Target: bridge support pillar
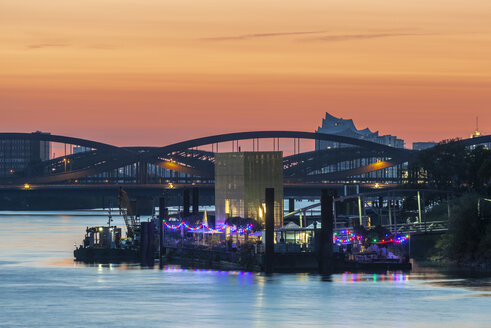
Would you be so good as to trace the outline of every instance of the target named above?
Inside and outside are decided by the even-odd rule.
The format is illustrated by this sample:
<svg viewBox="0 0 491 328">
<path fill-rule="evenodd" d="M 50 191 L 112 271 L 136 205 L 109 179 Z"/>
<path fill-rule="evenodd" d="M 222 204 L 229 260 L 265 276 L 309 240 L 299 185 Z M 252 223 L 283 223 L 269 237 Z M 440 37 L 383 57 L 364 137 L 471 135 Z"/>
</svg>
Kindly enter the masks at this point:
<svg viewBox="0 0 491 328">
<path fill-rule="evenodd" d="M 135 200 L 130 200 L 129 202 L 130 204 L 131 212 L 135 218 L 140 216 L 140 214 L 137 201 Z"/>
<path fill-rule="evenodd" d="M 137 162 L 137 183 L 142 184 L 147 184 L 148 180 L 147 181 L 148 173 L 148 163 L 145 161 L 141 161 Z"/>
<path fill-rule="evenodd" d="M 186 188 L 183 191 L 183 215 L 184 217 L 188 217 L 190 213 L 189 211 L 190 203 L 190 190 Z"/>
<path fill-rule="evenodd" d="M 293 212 L 295 211 L 295 207 L 294 203 L 295 199 L 293 198 L 289 198 L 289 213 Z"/>
<path fill-rule="evenodd" d="M 198 187 L 193 187 L 192 205 L 192 208 L 193 214 L 198 214 L 199 212 L 199 191 Z"/>
<path fill-rule="evenodd" d="M 153 215 L 154 213 L 154 200 L 152 197 L 146 196 L 137 196 L 136 199 L 137 204 L 137 208 L 136 212 L 138 213 L 138 216 L 149 215 Z"/>
</svg>

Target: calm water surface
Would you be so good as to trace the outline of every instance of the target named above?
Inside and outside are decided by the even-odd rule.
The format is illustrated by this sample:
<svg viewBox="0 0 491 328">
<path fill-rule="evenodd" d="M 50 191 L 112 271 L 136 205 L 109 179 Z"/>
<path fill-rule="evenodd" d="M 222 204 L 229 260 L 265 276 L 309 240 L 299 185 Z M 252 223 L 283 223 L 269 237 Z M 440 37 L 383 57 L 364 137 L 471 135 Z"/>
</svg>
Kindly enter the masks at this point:
<svg viewBox="0 0 491 328">
<path fill-rule="evenodd" d="M 381 274 L 339 274 L 328 277 L 305 274 L 286 274 L 267 276 L 243 272 L 225 272 L 185 269 L 175 266 L 168 266 L 162 269 L 143 269 L 136 265 L 106 265 L 84 266 L 73 262 L 74 243 L 80 243 L 86 226 L 106 224 L 107 219 L 93 211 L 76 211 L 68 213 L 48 212 L 0 212 L 0 326 L 11 327 L 146 327 L 150 326 L 165 327 L 321 327 L 491 327 L 491 279 L 484 277 L 465 277 L 440 273 L 433 269 L 417 268 L 410 274 L 395 273 Z M 122 219 L 115 216 L 115 224 L 122 225 Z"/>
</svg>

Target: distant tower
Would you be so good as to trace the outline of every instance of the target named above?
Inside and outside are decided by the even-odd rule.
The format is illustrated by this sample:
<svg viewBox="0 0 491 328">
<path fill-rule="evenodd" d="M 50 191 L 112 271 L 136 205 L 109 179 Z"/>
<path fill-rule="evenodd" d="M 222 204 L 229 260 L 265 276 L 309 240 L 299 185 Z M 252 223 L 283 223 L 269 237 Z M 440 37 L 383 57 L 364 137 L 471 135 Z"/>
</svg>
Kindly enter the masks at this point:
<svg viewBox="0 0 491 328">
<path fill-rule="evenodd" d="M 476 128 L 474 132 L 470 137 L 471 138 L 476 138 L 482 136 L 482 134 L 479 130 L 478 121 L 478 116 L 476 116 Z M 482 143 L 484 144 L 479 144 L 481 145 L 486 149 L 491 149 L 491 143 Z M 480 145 L 474 145 L 469 147 L 472 149 L 476 149 L 475 148 Z"/>
<path fill-rule="evenodd" d="M 476 116 L 476 128 L 474 132 L 470 137 L 470 138 L 474 138 L 478 137 L 482 135 L 478 128 L 478 116 Z"/>
</svg>

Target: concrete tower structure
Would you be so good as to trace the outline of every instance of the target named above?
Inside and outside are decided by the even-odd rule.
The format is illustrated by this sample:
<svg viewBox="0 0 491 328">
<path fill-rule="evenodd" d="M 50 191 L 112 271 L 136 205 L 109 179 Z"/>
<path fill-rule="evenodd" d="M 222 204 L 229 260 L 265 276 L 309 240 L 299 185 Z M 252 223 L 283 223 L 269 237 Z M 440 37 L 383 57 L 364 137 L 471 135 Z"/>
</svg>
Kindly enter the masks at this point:
<svg viewBox="0 0 491 328">
<path fill-rule="evenodd" d="M 274 188 L 274 192 L 275 198 L 274 203 L 275 213 L 274 215 L 275 227 L 281 227 L 283 214 L 283 163 L 282 152 L 233 152 L 229 153 L 215 153 L 215 210 L 216 224 L 220 225 L 224 223 L 228 217 L 234 217 L 253 218 L 265 223 L 265 188 Z"/>
</svg>

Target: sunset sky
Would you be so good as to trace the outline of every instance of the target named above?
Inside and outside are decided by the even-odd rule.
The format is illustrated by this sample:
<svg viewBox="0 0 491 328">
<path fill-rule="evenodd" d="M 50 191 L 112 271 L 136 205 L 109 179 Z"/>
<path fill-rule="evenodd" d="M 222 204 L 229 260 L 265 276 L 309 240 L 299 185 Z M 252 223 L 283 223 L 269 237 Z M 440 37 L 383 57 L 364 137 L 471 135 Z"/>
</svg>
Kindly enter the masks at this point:
<svg viewBox="0 0 491 328">
<path fill-rule="evenodd" d="M 491 134 L 491 0 L 414 0 L 410 1 L 366 0 L 239 1 L 225 0 L 0 0 L 0 131 L 5 132 L 29 132 L 37 130 L 91 139 L 121 145 L 162 145 L 190 138 L 229 132 L 255 130 L 316 130 L 326 112 L 345 118 L 353 118 L 358 128 L 367 128 L 404 138 L 408 147 L 414 141 L 439 140 L 452 137 L 469 137 L 475 127 L 475 117 L 479 115 L 480 131 Z"/>
</svg>

